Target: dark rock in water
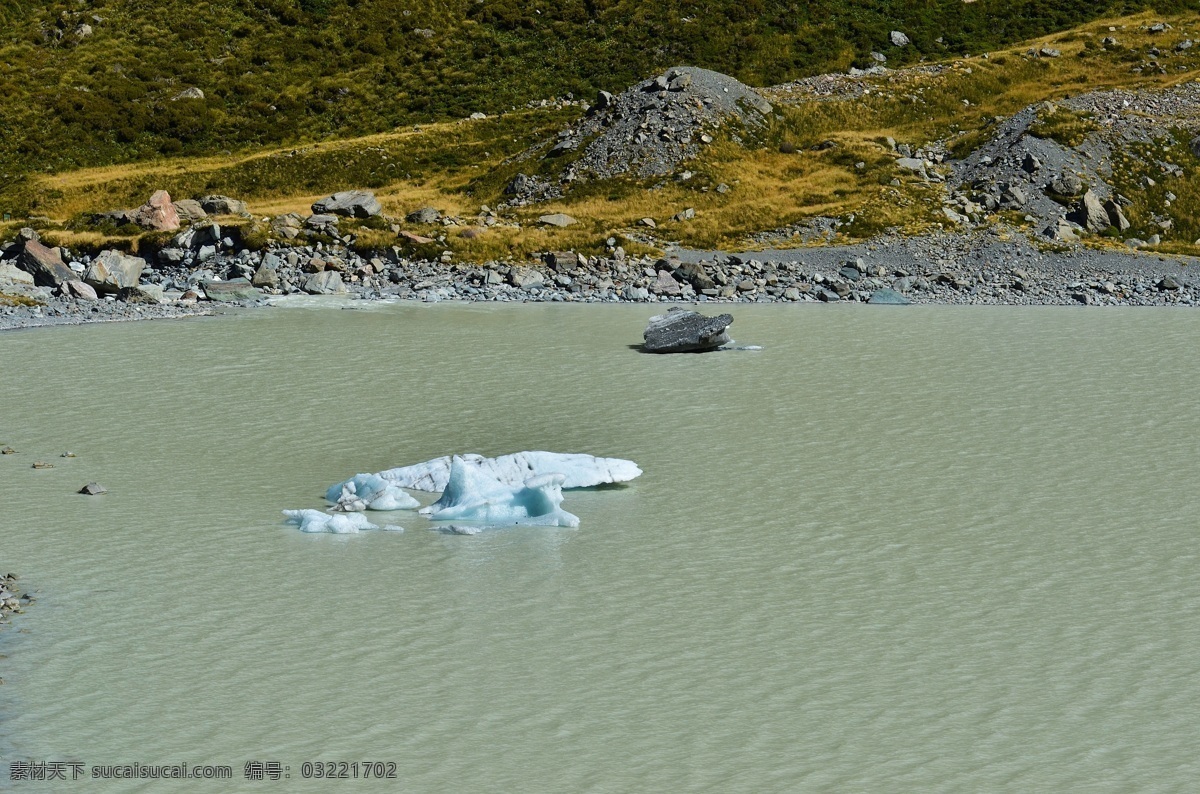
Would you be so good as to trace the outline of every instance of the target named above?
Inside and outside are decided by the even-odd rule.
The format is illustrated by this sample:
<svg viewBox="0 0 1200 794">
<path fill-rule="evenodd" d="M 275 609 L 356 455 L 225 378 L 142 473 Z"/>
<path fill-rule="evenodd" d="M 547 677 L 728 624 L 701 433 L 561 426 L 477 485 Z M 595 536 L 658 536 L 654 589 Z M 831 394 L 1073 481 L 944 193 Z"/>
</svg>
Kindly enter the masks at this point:
<svg viewBox="0 0 1200 794">
<path fill-rule="evenodd" d="M 870 297 L 868 302 L 872 304 L 889 305 L 907 305 L 911 303 L 906 297 L 896 290 L 884 288 L 874 291 Z"/>
<path fill-rule="evenodd" d="M 350 217 L 365 218 L 379 215 L 383 212 L 381 205 L 372 192 L 364 190 L 352 190 L 336 193 L 315 203 L 311 207 L 313 214 L 336 214 Z"/>
<path fill-rule="evenodd" d="M 696 312 L 676 308 L 672 308 L 667 314 L 653 316 L 644 332 L 644 350 L 655 353 L 698 352 L 714 349 L 730 341 L 726 330 L 733 321 L 733 317 L 727 313 L 714 317 L 706 317 Z"/>
<path fill-rule="evenodd" d="M 101 495 L 107 493 L 107 489 L 103 486 L 96 482 L 89 482 L 80 489 L 77 493 L 88 495 Z"/>
<path fill-rule="evenodd" d="M 58 287 L 65 282 L 77 280 L 78 276 L 63 262 L 57 249 L 51 249 L 34 240 L 29 240 L 24 243 L 23 249 L 17 259 L 18 267 L 33 276 L 35 283 L 40 286 Z"/>
<path fill-rule="evenodd" d="M 215 281 L 207 280 L 200 283 L 210 301 L 219 302 L 235 302 L 245 300 L 255 300 L 261 297 L 261 293 L 245 278 L 237 278 L 226 281 Z"/>
</svg>

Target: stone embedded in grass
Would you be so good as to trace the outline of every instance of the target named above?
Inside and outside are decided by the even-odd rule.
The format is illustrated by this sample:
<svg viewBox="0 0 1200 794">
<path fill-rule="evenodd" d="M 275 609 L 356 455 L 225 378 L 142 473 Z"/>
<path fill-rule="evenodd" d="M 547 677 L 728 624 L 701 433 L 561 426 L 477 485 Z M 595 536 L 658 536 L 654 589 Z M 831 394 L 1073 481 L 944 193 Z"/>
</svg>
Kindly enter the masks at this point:
<svg viewBox="0 0 1200 794">
<path fill-rule="evenodd" d="M 577 223 L 576 219 L 564 213 L 556 213 L 539 216 L 539 220 L 540 224 L 562 228 Z"/>
<path fill-rule="evenodd" d="M 350 217 L 365 218 L 382 215 L 382 206 L 373 193 L 366 190 L 349 190 L 336 193 L 311 205 L 312 213 L 317 214 L 335 214 Z"/>
</svg>

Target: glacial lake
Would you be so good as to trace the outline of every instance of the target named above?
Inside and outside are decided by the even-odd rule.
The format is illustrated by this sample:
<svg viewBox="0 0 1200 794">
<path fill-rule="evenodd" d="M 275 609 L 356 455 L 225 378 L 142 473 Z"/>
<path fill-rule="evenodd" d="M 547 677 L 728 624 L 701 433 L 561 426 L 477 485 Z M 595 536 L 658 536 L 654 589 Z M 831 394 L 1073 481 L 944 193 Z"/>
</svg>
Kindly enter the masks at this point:
<svg viewBox="0 0 1200 794">
<path fill-rule="evenodd" d="M 0 789 L 83 791 L 715 792 L 1189 790 L 1200 776 L 1200 313 L 1189 310 L 735 305 L 734 338 L 763 350 L 660 357 L 633 350 L 653 306 L 353 304 L 357 311 L 303 304 L 222 317 L 0 333 L 0 440 L 20 453 L 0 457 L 0 563 L 40 598 L 0 639 Z M 563 506 L 582 518 L 579 529 L 515 528 L 468 537 L 442 534 L 413 512 L 371 515 L 408 531 L 308 536 L 282 523 L 282 508 L 322 507 L 325 487 L 343 478 L 454 452 L 504 453 L 531 448 L 633 458 L 646 473 L 626 487 L 567 493 Z M 9 783 L 11 760 L 120 764 L 232 765 L 233 781 Z M 306 761 L 394 763 L 395 780 L 303 780 Z M 286 782 L 243 780 L 246 762 L 280 763 Z M 74 493 L 92 479 L 110 489 L 102 498 Z"/>
</svg>

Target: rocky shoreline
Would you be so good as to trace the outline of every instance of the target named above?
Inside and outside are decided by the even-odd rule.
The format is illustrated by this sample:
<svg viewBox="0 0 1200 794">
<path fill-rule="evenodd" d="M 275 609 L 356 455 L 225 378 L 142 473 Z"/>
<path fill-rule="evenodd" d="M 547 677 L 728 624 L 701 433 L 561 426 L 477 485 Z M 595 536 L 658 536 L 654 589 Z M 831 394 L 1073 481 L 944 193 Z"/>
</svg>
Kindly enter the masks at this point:
<svg viewBox="0 0 1200 794">
<path fill-rule="evenodd" d="M 12 573 L 0 576 L 0 632 L 10 626 L 13 615 L 23 613 L 25 607 L 33 603 L 37 599 L 31 594 L 23 590 L 17 583 L 19 577 Z M 0 683 L 4 683 L 1 678 Z"/>
<path fill-rule="evenodd" d="M 214 253 L 197 263 L 156 266 L 141 275 L 141 287 L 94 298 L 31 285 L 24 290 L 32 304 L 0 306 L 0 329 L 211 315 L 231 308 L 267 305 L 278 296 L 297 294 L 332 294 L 367 300 L 623 303 L 709 303 L 904 302 L 916 304 L 1143 306 L 1196 306 L 1200 300 L 1200 263 L 1192 258 L 1079 248 L 1066 251 L 1044 251 L 1019 232 L 994 229 L 986 233 L 946 233 L 925 237 L 882 237 L 867 243 L 728 253 L 677 249 L 662 257 L 590 257 L 570 252 L 547 253 L 540 263 L 459 263 L 405 259 L 395 248 L 369 259 L 340 246 L 304 246 L 256 251 L 232 249 Z"/>
</svg>

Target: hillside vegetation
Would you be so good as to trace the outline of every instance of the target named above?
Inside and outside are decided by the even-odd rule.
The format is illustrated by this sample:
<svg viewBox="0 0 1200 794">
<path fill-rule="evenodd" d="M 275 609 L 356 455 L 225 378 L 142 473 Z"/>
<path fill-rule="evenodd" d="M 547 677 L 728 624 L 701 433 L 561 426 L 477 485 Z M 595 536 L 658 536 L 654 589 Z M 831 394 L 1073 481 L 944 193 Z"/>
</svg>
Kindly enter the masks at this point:
<svg viewBox="0 0 1200 794">
<path fill-rule="evenodd" d="M 1151 7 L 1161 13 L 1189 7 L 1184 0 L 1086 2 L 1082 0 L 690 0 L 678 3 L 644 3 L 637 0 L 560 0 L 545 4 L 520 0 L 158 0 L 0 1 L 0 178 L 178 155 L 198 155 L 385 132 L 399 126 L 465 117 L 476 110 L 492 114 L 538 99 L 568 94 L 591 97 L 596 89 L 617 90 L 667 66 L 683 63 L 719 70 L 756 87 L 869 64 L 872 50 L 887 54 L 889 66 L 991 50 L 1105 16 Z M 897 48 L 887 42 L 890 30 L 904 31 L 913 43 Z"/>
</svg>

